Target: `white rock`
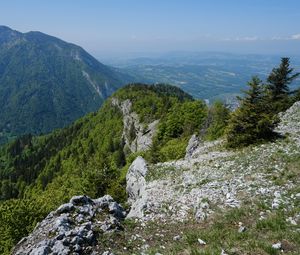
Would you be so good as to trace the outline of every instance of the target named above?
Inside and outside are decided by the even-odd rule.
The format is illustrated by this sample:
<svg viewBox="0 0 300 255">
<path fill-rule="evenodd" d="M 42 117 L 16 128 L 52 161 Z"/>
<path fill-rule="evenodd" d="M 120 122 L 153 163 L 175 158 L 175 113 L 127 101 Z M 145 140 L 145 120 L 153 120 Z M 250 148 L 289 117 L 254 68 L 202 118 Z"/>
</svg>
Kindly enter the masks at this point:
<svg viewBox="0 0 300 255">
<path fill-rule="evenodd" d="M 203 240 L 199 238 L 198 241 L 199 244 L 202 245 L 206 245 L 206 242 Z"/>
<path fill-rule="evenodd" d="M 83 248 L 93 248 L 95 236 L 94 229 L 103 229 L 110 232 L 120 230 L 121 228 L 121 224 L 118 217 L 116 217 L 116 209 L 120 214 L 124 214 L 124 209 L 119 205 L 113 201 L 109 202 L 111 203 L 110 210 L 99 210 L 99 204 L 96 203 L 87 196 L 77 196 L 72 198 L 72 203 L 60 206 L 58 210 L 52 212 L 40 223 L 39 223 L 31 234 L 18 243 L 12 252 L 15 255 L 36 255 L 59 254 L 64 255 L 71 254 L 71 251 L 77 252 L 81 252 Z M 96 213 L 101 213 L 101 217 L 105 215 L 105 221 L 91 221 L 91 215 Z M 63 212 L 72 210 L 72 214 L 68 213 L 57 214 Z M 104 201 L 107 197 L 103 197 L 98 200 Z M 108 203 L 104 207 L 108 209 Z"/>
<path fill-rule="evenodd" d="M 297 225 L 297 223 L 292 217 L 288 217 L 290 218 L 286 219 L 286 221 L 291 223 L 293 225 Z"/>
<path fill-rule="evenodd" d="M 274 249 L 281 249 L 282 248 L 282 244 L 279 242 L 272 245 L 273 250 Z"/>
<path fill-rule="evenodd" d="M 246 227 L 244 226 L 240 226 L 238 232 L 241 233 L 245 232 L 246 231 Z"/>
<path fill-rule="evenodd" d="M 179 235 L 175 236 L 173 238 L 174 241 L 179 241 L 181 238 L 181 236 Z"/>
<path fill-rule="evenodd" d="M 272 205 L 272 209 L 277 209 L 281 206 L 280 205 L 277 201 L 273 201 Z"/>
<path fill-rule="evenodd" d="M 187 159 L 191 158 L 193 154 L 199 145 L 200 141 L 198 137 L 194 134 L 193 134 L 190 139 L 186 148 L 186 152 L 185 159 Z"/>
<path fill-rule="evenodd" d="M 145 177 L 148 171 L 147 162 L 143 158 L 139 156 L 133 162 L 129 168 L 126 177 L 126 183 L 127 181 L 126 189 L 128 196 L 128 203 L 131 204 L 131 209 L 126 218 L 142 218 L 144 214 L 144 210 L 147 205 L 147 199 L 146 182 Z"/>
<path fill-rule="evenodd" d="M 221 251 L 221 255 L 228 255 L 223 248 Z"/>
<path fill-rule="evenodd" d="M 74 209 L 74 205 L 71 203 L 68 203 L 61 205 L 56 211 L 57 214 L 66 213 L 67 213 L 73 210 Z"/>
<path fill-rule="evenodd" d="M 281 198 L 281 193 L 279 191 L 275 191 L 274 194 L 275 198 Z"/>
<path fill-rule="evenodd" d="M 126 146 L 133 152 L 144 151 L 150 148 L 152 144 L 154 134 L 155 134 L 159 122 L 160 121 L 156 120 L 148 124 L 146 131 L 144 124 L 140 122 L 139 117 L 137 113 L 132 111 L 132 102 L 128 99 L 120 103 L 117 98 L 112 98 L 112 104 L 117 107 L 122 111 L 123 117 L 123 127 L 124 125 L 122 137 L 124 138 Z M 131 133 L 134 132 L 134 137 L 130 137 L 127 135 Z"/>
</svg>

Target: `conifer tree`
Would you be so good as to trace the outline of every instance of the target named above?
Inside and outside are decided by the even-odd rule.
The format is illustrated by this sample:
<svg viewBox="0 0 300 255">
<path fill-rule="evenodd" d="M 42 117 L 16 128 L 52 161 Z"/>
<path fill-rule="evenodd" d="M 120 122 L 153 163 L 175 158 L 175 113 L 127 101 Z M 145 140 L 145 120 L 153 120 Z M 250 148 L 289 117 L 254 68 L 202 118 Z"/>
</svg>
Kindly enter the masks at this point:
<svg viewBox="0 0 300 255">
<path fill-rule="evenodd" d="M 268 139 L 274 136 L 273 129 L 276 123 L 275 119 L 274 119 L 272 114 L 268 113 L 264 110 L 263 89 L 261 82 L 259 78 L 255 76 L 248 84 L 250 90 L 243 92 L 247 95 L 243 98 L 239 98 L 240 102 L 240 107 L 236 111 L 232 113 L 226 132 L 227 146 L 234 148 L 239 147 L 246 146 L 253 143 Z"/>
<path fill-rule="evenodd" d="M 300 73 L 293 74 L 294 69 L 290 67 L 290 58 L 282 58 L 279 67 L 273 69 L 267 79 L 268 84 L 267 85 L 267 103 L 272 106 L 271 111 L 275 114 L 280 113 L 278 112 L 285 111 L 291 104 L 291 99 L 289 96 L 290 92 L 289 87 L 290 83 L 298 77 Z"/>
</svg>

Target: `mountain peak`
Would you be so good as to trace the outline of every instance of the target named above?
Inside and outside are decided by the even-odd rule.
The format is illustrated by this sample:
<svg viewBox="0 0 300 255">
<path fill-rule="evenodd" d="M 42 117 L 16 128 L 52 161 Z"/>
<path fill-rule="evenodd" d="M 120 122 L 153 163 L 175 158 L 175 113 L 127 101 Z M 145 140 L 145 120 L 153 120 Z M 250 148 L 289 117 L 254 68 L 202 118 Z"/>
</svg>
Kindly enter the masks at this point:
<svg viewBox="0 0 300 255">
<path fill-rule="evenodd" d="M 22 35 L 23 34 L 6 26 L 0 25 L 0 47 L 3 44 L 9 43 L 15 40 L 20 38 Z"/>
<path fill-rule="evenodd" d="M 104 99 L 114 92 L 117 88 L 126 83 L 125 76 L 102 64 L 79 46 L 64 41 L 58 38 L 36 31 L 22 33 L 0 25 L 0 105 L 1 109 L 0 118 L 0 144 L 3 137 L 19 135 L 30 133 L 36 134 L 48 132 L 56 128 L 63 127 L 87 113 L 98 110 Z"/>
<path fill-rule="evenodd" d="M 0 25 L 0 32 L 11 31 L 15 31 L 13 30 L 7 26 L 3 25 Z"/>
</svg>

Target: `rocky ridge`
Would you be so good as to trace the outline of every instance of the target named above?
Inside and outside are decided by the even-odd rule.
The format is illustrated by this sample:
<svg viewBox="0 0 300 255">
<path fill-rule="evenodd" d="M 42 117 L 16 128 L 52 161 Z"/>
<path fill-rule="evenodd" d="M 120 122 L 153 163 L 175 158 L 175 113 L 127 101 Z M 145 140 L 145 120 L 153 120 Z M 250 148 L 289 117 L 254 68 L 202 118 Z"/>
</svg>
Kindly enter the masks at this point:
<svg viewBox="0 0 300 255">
<path fill-rule="evenodd" d="M 185 221 L 190 217 L 194 217 L 201 222 L 214 213 L 215 208 L 222 209 L 239 207 L 246 201 L 252 201 L 259 198 L 266 202 L 274 210 L 282 206 L 293 207 L 299 194 L 289 194 L 289 191 L 297 185 L 291 180 L 285 180 L 279 185 L 272 179 L 274 175 L 280 177 L 287 167 L 287 163 L 281 161 L 280 157 L 300 157 L 300 102 L 293 105 L 287 112 L 280 115 L 281 121 L 277 129 L 280 134 L 289 136 L 285 139 L 280 139 L 274 142 L 247 148 L 242 151 L 230 152 L 224 150 L 222 146 L 223 141 L 205 142 L 201 143 L 196 136 L 192 136 L 188 146 L 185 159 L 157 164 L 150 166 L 142 182 L 143 190 L 134 202 L 139 205 L 133 209 L 135 215 L 144 221 L 154 220 L 167 221 Z M 135 160 L 130 168 L 139 170 Z M 295 215 L 294 221 L 299 223 L 300 215 Z M 137 207 L 141 208 L 141 212 L 136 211 Z"/>
<path fill-rule="evenodd" d="M 144 151 L 150 148 L 152 144 L 152 139 L 156 131 L 159 120 L 156 120 L 150 123 L 146 126 L 140 123 L 139 119 L 138 114 L 132 111 L 132 102 L 128 99 L 124 101 L 120 102 L 117 98 L 112 98 L 112 105 L 118 107 L 121 111 L 123 115 L 123 121 L 124 127 L 122 136 L 125 140 L 125 144 L 130 150 L 132 152 Z"/>
<path fill-rule="evenodd" d="M 51 212 L 43 221 L 38 224 L 32 234 L 22 239 L 13 250 L 12 254 L 21 255 L 72 254 L 91 254 L 97 245 L 96 240 L 101 234 L 122 230 L 121 221 L 125 216 L 125 210 L 108 195 L 97 199 L 92 199 L 86 196 L 76 196 L 71 199 L 70 202 L 62 205 L 55 211 Z"/>
</svg>

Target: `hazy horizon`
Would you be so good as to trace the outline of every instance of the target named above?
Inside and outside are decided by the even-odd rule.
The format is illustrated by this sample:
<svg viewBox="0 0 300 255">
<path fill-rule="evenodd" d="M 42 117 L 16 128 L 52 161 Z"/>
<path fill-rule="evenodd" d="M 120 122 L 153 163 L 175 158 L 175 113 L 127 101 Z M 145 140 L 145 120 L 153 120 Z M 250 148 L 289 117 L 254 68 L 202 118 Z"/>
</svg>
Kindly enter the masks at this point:
<svg viewBox="0 0 300 255">
<path fill-rule="evenodd" d="M 297 25 L 300 19 L 300 2 L 296 0 L 279 1 L 253 0 L 236 1 L 232 0 L 224 1 L 219 0 L 203 1 L 190 0 L 184 1 L 161 1 L 157 0 L 147 1 L 129 0 L 125 2 L 120 0 L 102 1 L 91 0 L 87 2 L 82 0 L 74 1 L 69 0 L 61 1 L 56 0 L 45 2 L 34 0 L 23 1 L 19 0 L 0 2 L 0 23 L 22 32 L 39 31 L 52 35 L 81 46 L 98 58 L 102 56 L 121 56 L 144 53 L 153 54 L 174 51 L 198 51 L 205 52 L 209 51 L 237 53 L 242 54 L 281 54 L 298 55 L 300 51 L 300 29 Z"/>
</svg>

